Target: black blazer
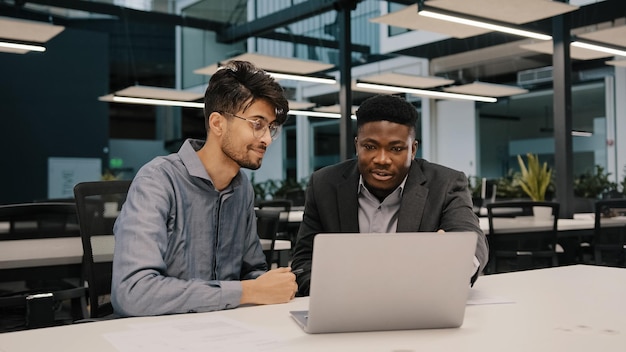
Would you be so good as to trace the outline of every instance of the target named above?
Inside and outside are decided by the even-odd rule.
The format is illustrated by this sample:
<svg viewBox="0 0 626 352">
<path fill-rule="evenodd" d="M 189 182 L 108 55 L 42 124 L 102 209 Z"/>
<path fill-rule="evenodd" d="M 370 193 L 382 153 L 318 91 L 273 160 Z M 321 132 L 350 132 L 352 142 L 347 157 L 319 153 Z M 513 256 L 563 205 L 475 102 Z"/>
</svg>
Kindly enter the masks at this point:
<svg viewBox="0 0 626 352">
<path fill-rule="evenodd" d="M 412 162 L 403 192 L 398 219 L 397 232 L 433 232 L 441 229 L 445 231 L 473 231 L 479 235 L 475 255 L 480 263 L 479 274 L 484 269 L 488 259 L 488 245 L 484 234 L 480 228 L 478 219 L 474 212 L 467 178 L 463 173 L 422 159 L 417 159 Z M 293 270 L 302 268 L 304 272 L 296 276 L 300 295 L 308 295 L 309 291 L 310 272 L 313 248 L 313 240 L 316 234 L 340 232 L 352 233 L 359 232 L 358 215 L 358 193 L 359 174 L 356 160 L 349 160 L 344 162 L 320 169 L 311 175 L 306 192 L 306 199 L 303 220 L 300 226 L 294 251 L 292 266 Z M 478 274 L 471 279 L 473 283 Z"/>
</svg>

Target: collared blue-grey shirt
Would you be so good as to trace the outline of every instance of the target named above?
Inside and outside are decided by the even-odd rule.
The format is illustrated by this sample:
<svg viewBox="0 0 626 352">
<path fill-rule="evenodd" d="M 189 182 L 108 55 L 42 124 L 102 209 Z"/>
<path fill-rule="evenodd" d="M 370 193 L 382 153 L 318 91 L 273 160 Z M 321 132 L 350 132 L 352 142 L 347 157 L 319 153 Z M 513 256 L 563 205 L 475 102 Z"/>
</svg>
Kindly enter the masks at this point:
<svg viewBox="0 0 626 352">
<path fill-rule="evenodd" d="M 128 196 L 114 227 L 115 243 L 111 300 L 116 313 L 123 316 L 154 315 L 227 309 L 238 306 L 241 298 L 241 280 L 255 278 L 265 272 L 267 266 L 257 234 L 254 207 L 254 193 L 251 185 L 244 173 L 240 171 L 227 188 L 221 191 L 217 191 L 196 152 L 204 142 L 197 140 L 187 140 L 178 153 L 156 158 L 142 167 L 132 182 Z"/>
<path fill-rule="evenodd" d="M 362 176 L 359 177 L 358 199 L 359 206 L 358 211 L 359 229 L 361 233 L 395 233 L 397 229 L 398 215 L 402 198 L 402 193 L 407 177 L 405 177 L 401 184 L 381 202 L 378 198 L 371 193 L 364 184 Z"/>
<path fill-rule="evenodd" d="M 398 213 L 400 208 L 404 186 L 408 176 L 404 178 L 401 184 L 381 202 L 368 190 L 363 181 L 363 177 L 361 175 L 359 179 L 358 196 L 358 211 L 359 233 L 394 233 L 397 231 Z M 474 266 L 472 274 L 480 267 L 480 263 L 475 255 L 473 261 Z"/>
</svg>

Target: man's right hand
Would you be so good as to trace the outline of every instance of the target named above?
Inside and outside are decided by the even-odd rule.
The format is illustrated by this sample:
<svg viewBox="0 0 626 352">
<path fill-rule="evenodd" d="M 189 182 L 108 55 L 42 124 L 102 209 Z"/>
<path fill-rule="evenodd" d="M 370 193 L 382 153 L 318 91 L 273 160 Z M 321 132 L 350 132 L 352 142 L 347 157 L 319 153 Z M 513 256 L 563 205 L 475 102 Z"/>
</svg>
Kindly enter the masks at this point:
<svg viewBox="0 0 626 352">
<path fill-rule="evenodd" d="M 240 304 L 270 304 L 285 303 L 294 298 L 297 291 L 297 285 L 295 281 L 295 277 L 290 268 L 278 268 L 269 271 L 254 280 L 247 280 L 241 281 L 242 287 L 242 294 Z"/>
</svg>

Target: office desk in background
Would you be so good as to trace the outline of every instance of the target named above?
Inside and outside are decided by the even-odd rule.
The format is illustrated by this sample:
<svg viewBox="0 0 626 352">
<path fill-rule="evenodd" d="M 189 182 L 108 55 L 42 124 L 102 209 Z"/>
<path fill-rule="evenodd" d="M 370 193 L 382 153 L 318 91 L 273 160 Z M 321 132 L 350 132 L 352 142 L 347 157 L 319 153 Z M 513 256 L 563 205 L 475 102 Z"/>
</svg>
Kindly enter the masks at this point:
<svg viewBox="0 0 626 352">
<path fill-rule="evenodd" d="M 82 272 L 82 259 L 83 251 L 80 237 L 60 237 L 56 238 L 13 240 L 0 241 L 0 282 L 17 281 L 32 279 L 44 279 L 48 277 L 80 277 Z M 96 262 L 112 261 L 114 248 L 114 236 L 104 236 L 95 236 L 91 239 L 97 243 L 93 245 L 94 258 Z M 291 246 L 288 241 L 277 242 L 275 250 L 280 251 L 290 250 Z M 269 249 L 271 244 L 269 240 L 260 240 L 263 250 Z M 287 259 L 283 260 L 283 266 L 287 266 Z"/>
<path fill-rule="evenodd" d="M 497 223 L 498 233 L 518 233 L 538 231 L 546 231 L 552 229 L 552 220 L 539 220 L 531 216 L 521 216 L 514 218 L 494 218 L 494 223 Z M 595 224 L 594 215 L 589 213 L 575 214 L 573 219 L 559 219 L 557 224 L 559 235 L 565 235 L 568 233 L 575 235 L 581 232 L 586 232 L 591 234 L 594 229 Z M 626 216 L 620 216 L 618 217 L 602 219 L 603 226 L 626 226 Z M 487 234 L 489 234 L 489 225 L 488 218 L 480 216 L 479 221 L 481 229 Z"/>
<path fill-rule="evenodd" d="M 287 304 L 245 307 L 218 312 L 122 319 L 0 334 L 0 352 L 43 351 L 126 351 L 114 347 L 111 342 L 124 346 L 154 351 L 178 352 L 181 346 L 196 343 L 200 350 L 219 350 L 217 340 L 191 341 L 191 337 L 203 333 L 197 328 L 206 325 L 205 329 L 219 329 L 208 324 L 224 320 L 265 338 L 268 351 L 477 351 L 485 352 L 550 351 L 586 352 L 591 351 L 623 351 L 626 341 L 626 269 L 577 265 L 573 266 L 492 275 L 479 278 L 474 289 L 485 294 L 510 299 L 515 303 L 467 305 L 464 325 L 457 329 L 417 330 L 307 335 L 290 317 L 288 311 L 308 309 L 308 298 L 299 298 Z M 239 350 L 245 340 L 243 336 L 227 337 L 225 350 Z M 183 326 L 195 328 L 182 331 Z"/>
<path fill-rule="evenodd" d="M 60 237 L 54 238 L 15 240 L 0 241 L 0 281 L 15 281 L 31 279 L 45 279 L 49 277 L 80 277 L 82 273 L 82 259 L 83 251 L 80 237 Z M 112 261 L 114 243 L 113 236 L 97 236 L 93 238 L 94 243 L 94 261 L 99 262 Z"/>
</svg>

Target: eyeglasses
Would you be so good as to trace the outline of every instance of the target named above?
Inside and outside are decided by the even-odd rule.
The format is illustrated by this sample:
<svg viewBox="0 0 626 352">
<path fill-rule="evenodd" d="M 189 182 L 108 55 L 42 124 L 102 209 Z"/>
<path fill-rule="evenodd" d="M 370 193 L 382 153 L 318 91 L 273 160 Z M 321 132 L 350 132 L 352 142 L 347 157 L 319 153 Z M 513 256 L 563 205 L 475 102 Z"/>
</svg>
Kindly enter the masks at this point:
<svg viewBox="0 0 626 352">
<path fill-rule="evenodd" d="M 261 118 L 247 118 L 243 117 L 227 112 L 219 112 L 222 114 L 226 114 L 246 121 L 250 123 L 253 129 L 253 133 L 254 137 L 258 139 L 262 138 L 265 134 L 267 129 L 269 132 L 270 136 L 274 141 L 280 133 L 281 129 L 281 125 L 276 124 L 275 122 L 269 123 L 265 120 Z"/>
</svg>

